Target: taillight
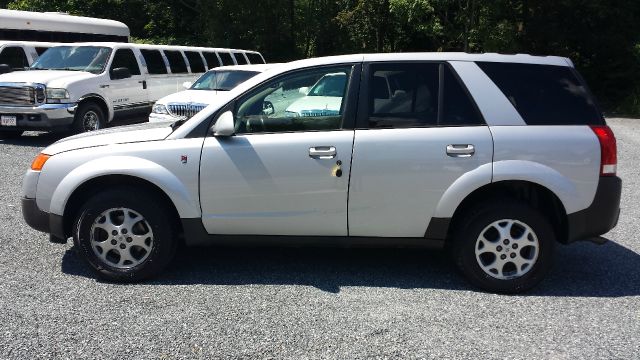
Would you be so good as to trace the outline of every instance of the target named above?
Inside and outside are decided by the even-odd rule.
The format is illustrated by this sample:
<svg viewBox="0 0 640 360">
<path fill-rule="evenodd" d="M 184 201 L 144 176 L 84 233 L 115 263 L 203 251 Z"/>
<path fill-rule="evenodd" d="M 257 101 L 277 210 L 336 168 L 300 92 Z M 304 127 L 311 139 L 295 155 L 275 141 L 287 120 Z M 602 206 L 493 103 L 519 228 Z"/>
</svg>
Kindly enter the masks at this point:
<svg viewBox="0 0 640 360">
<path fill-rule="evenodd" d="M 605 126 L 591 126 L 591 128 L 598 138 L 601 150 L 601 157 L 600 176 L 615 176 L 617 169 L 617 152 L 616 139 L 614 134 L 608 126 L 604 125 Z"/>
</svg>

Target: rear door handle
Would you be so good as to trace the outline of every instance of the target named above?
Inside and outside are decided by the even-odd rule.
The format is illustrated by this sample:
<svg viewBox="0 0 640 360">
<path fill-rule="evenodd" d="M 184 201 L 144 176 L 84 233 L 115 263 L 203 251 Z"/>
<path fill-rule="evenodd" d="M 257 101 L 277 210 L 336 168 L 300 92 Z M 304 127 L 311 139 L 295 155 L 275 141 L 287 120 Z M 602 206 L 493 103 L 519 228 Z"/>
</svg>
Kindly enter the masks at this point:
<svg viewBox="0 0 640 360">
<path fill-rule="evenodd" d="M 142 84 L 142 88 L 145 89 L 147 89 L 147 84 L 146 80 L 142 80 L 137 82 Z"/>
<path fill-rule="evenodd" d="M 474 145 L 470 144 L 451 144 L 446 146 L 446 151 L 447 155 L 451 157 L 470 157 L 475 154 L 475 149 Z"/>
<path fill-rule="evenodd" d="M 309 155 L 311 158 L 322 159 L 331 159 L 335 157 L 337 153 L 336 150 L 337 149 L 333 146 L 318 146 L 314 147 L 309 148 Z"/>
</svg>

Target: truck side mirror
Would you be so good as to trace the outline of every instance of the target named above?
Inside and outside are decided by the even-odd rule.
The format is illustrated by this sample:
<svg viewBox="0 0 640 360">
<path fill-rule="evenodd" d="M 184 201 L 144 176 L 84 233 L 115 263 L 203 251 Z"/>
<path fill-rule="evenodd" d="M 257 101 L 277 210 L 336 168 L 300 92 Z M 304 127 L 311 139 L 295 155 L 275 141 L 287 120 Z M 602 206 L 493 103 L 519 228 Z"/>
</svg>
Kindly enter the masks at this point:
<svg viewBox="0 0 640 360">
<path fill-rule="evenodd" d="M 10 66 L 6 64 L 0 64 L 0 74 L 3 74 L 12 72 L 12 70 Z"/>
<path fill-rule="evenodd" d="M 116 80 L 129 78 L 132 76 L 130 70 L 126 67 L 118 67 L 120 68 L 115 68 L 110 71 L 110 76 L 112 80 Z"/>
</svg>

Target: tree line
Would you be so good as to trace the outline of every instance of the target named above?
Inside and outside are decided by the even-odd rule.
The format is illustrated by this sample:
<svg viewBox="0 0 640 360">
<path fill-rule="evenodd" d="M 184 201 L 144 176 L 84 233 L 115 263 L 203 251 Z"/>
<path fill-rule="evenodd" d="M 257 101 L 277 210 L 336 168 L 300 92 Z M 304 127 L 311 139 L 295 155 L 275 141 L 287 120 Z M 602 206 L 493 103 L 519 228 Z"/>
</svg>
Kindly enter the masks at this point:
<svg viewBox="0 0 640 360">
<path fill-rule="evenodd" d="M 128 25 L 134 41 L 154 43 L 256 49 L 271 63 L 318 56 L 365 52 L 448 51 L 517 53 L 565 56 L 571 58 L 590 85 L 606 111 L 640 115 L 640 1 L 616 0 L 298 0 L 70 0 L 0 0 L 0 6 L 12 9 L 38 11 L 60 11 L 72 14 L 118 20 Z"/>
</svg>

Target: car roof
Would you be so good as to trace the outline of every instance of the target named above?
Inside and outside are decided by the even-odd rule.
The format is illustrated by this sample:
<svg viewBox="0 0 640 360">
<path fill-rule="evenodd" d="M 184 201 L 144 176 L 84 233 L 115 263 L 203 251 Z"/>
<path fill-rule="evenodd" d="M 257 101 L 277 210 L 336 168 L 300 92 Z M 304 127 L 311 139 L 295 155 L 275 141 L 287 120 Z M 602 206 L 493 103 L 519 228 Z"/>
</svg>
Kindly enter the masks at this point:
<svg viewBox="0 0 640 360">
<path fill-rule="evenodd" d="M 487 62 L 521 63 L 547 65 L 564 66 L 573 67 L 573 63 L 568 58 L 556 56 L 539 56 L 524 54 L 473 53 L 453 52 L 421 52 L 417 53 L 390 53 L 358 54 L 323 57 L 300 60 L 289 63 L 291 67 L 300 68 L 310 66 L 327 65 L 331 64 L 359 62 L 415 61 L 462 61 Z"/>
<path fill-rule="evenodd" d="M 78 43 L 59 44 L 66 46 L 98 46 L 115 48 L 130 47 L 142 49 L 173 50 L 200 51 L 235 52 L 260 53 L 254 50 L 243 49 L 221 48 L 207 47 L 189 46 L 167 45 L 142 44 L 134 43 L 108 42 L 76 42 Z"/>
</svg>

